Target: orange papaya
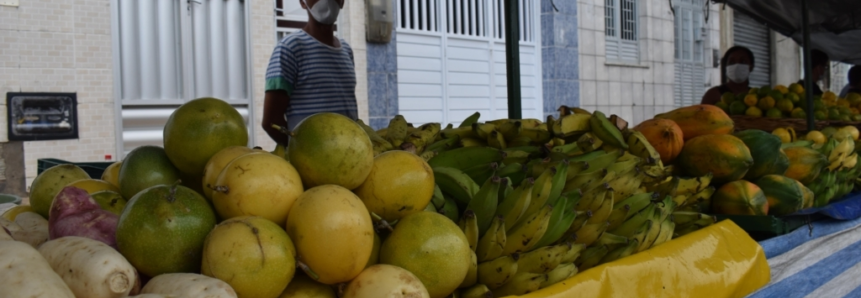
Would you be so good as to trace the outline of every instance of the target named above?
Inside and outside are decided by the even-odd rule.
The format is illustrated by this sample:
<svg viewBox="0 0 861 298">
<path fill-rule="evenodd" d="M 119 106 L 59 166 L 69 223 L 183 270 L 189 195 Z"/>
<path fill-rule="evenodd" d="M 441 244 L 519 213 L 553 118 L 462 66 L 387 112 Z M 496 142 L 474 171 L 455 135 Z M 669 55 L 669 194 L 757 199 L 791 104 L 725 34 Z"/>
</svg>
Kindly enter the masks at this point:
<svg viewBox="0 0 861 298">
<path fill-rule="evenodd" d="M 676 109 L 668 112 L 656 115 L 655 118 L 672 120 L 682 129 L 685 142 L 699 136 L 713 134 L 728 134 L 733 132 L 734 126 L 734 122 L 725 111 L 714 105 L 695 105 Z"/>
<path fill-rule="evenodd" d="M 754 162 L 749 149 L 740 139 L 732 135 L 726 134 L 716 135 L 712 134 L 696 137 L 686 142 L 675 163 L 684 173 L 694 177 L 699 177 L 712 173 L 714 181 L 719 184 L 742 179 Z"/>
</svg>

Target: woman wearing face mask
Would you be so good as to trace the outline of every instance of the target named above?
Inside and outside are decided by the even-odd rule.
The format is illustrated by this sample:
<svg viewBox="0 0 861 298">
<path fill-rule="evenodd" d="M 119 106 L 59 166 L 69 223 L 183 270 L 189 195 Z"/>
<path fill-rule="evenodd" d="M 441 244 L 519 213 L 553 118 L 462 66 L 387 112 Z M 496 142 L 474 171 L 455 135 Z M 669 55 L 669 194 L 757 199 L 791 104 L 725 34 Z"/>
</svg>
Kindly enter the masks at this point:
<svg viewBox="0 0 861 298">
<path fill-rule="evenodd" d="M 288 144 L 288 136 L 271 127 L 273 123 L 291 130 L 302 120 L 315 113 L 330 112 L 341 114 L 353 119 L 358 119 L 355 91 L 356 81 L 352 49 L 344 40 L 334 37 L 334 25 L 345 0 L 296 0 L 308 11 L 309 19 L 306 25 L 299 31 L 288 35 L 277 44 L 270 59 L 266 75 L 264 107 L 262 123 L 263 128 L 271 138 L 281 145 Z"/>
<path fill-rule="evenodd" d="M 734 94 L 746 94 L 750 90 L 749 83 L 749 76 L 754 67 L 754 55 L 748 48 L 741 46 L 734 46 L 727 51 L 721 60 L 721 77 L 722 85 L 714 87 L 707 91 L 702 98 L 701 104 L 715 104 L 721 100 L 721 96 L 725 93 L 730 92 Z"/>
</svg>

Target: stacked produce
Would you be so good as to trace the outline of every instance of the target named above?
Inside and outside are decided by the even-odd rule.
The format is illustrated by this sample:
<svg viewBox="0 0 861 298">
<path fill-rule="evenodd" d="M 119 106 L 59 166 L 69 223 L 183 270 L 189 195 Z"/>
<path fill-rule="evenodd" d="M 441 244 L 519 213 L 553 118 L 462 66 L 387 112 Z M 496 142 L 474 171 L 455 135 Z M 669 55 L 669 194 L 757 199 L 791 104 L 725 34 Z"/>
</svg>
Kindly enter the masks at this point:
<svg viewBox="0 0 861 298">
<path fill-rule="evenodd" d="M 0 265 L 17 278 L 0 278 L 0 289 L 14 297 L 126 297 L 140 294 L 149 297 L 304 297 L 310 293 L 323 297 L 386 297 L 390 294 L 413 297 L 498 297 L 528 293 L 564 280 L 580 271 L 645 250 L 713 223 L 714 217 L 703 214 L 708 209 L 715 175 L 673 176 L 672 156 L 680 154 L 683 138 L 673 120 L 629 129 L 624 119 L 562 106 L 559 118 L 514 120 L 504 119 L 480 122 L 478 112 L 456 127 L 432 123 L 413 128 L 402 116 L 395 117 L 387 128 L 377 131 L 340 115 L 325 113 L 312 115 L 290 132 L 290 144 L 272 153 L 246 147 L 247 133 L 239 113 L 223 101 L 204 97 L 185 104 L 172 114 L 164 130 L 164 146 L 140 146 L 95 180 L 75 165 L 59 165 L 40 173 L 31 187 L 31 206 L 19 206 L 4 214 L 0 224 Z"/>
<path fill-rule="evenodd" d="M 815 120 L 861 121 L 861 95 L 852 92 L 845 98 L 838 98 L 836 94 L 829 91 L 814 98 L 814 111 L 808 111 L 804 88 L 800 84 L 794 83 L 788 87 L 781 85 L 773 86 L 763 86 L 759 88 L 751 88 L 747 94 L 736 95 L 730 92 L 724 93 L 716 105 L 731 115 L 745 115 L 755 117 L 806 119 L 808 113 L 814 113 Z"/>
</svg>

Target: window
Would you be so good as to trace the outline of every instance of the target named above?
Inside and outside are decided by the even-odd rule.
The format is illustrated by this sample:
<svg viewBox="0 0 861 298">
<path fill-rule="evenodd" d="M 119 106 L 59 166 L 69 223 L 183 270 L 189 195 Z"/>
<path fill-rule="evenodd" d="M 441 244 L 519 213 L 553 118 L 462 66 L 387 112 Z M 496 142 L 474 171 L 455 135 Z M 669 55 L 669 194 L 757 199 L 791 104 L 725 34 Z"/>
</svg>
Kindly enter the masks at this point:
<svg viewBox="0 0 861 298">
<path fill-rule="evenodd" d="M 605 27 L 606 53 L 608 61 L 639 62 L 638 13 L 638 5 L 636 0 L 605 0 Z"/>
<path fill-rule="evenodd" d="M 705 37 L 707 33 L 707 28 L 705 27 L 702 9 L 702 2 L 698 0 L 689 1 L 682 1 L 674 7 L 676 14 L 674 20 L 674 25 L 675 59 L 681 61 L 695 62 L 700 63 L 704 62 L 704 56 L 703 56 Z"/>
</svg>

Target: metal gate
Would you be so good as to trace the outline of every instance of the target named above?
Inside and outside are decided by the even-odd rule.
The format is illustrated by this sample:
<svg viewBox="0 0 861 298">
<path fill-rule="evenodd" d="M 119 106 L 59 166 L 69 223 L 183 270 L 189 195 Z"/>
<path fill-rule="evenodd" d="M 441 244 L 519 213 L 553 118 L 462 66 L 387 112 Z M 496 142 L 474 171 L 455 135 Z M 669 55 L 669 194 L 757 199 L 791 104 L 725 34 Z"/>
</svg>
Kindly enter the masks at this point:
<svg viewBox="0 0 861 298">
<path fill-rule="evenodd" d="M 398 0 L 397 51 L 399 113 L 415 124 L 430 122 L 452 123 L 456 125 L 467 116 L 477 111 L 482 112 L 482 119 L 507 118 L 507 98 L 505 56 L 503 0 Z M 542 118 L 543 104 L 541 77 L 540 18 L 538 0 L 520 0 L 520 50 L 523 118 Z"/>
<path fill-rule="evenodd" d="M 683 0 L 678 2 L 674 8 L 675 12 L 674 24 L 675 38 L 675 65 L 674 104 L 678 107 L 699 104 L 705 91 L 706 81 L 704 59 L 705 45 L 708 35 L 702 11 L 704 4 L 702 0 Z"/>
<path fill-rule="evenodd" d="M 771 86 L 771 63 L 770 30 L 763 24 L 759 23 L 752 18 L 736 10 L 733 15 L 734 21 L 733 30 L 734 41 L 735 45 L 745 46 L 753 52 L 755 59 L 755 66 L 753 71 L 751 72 L 749 82 L 751 87 Z"/>
</svg>

